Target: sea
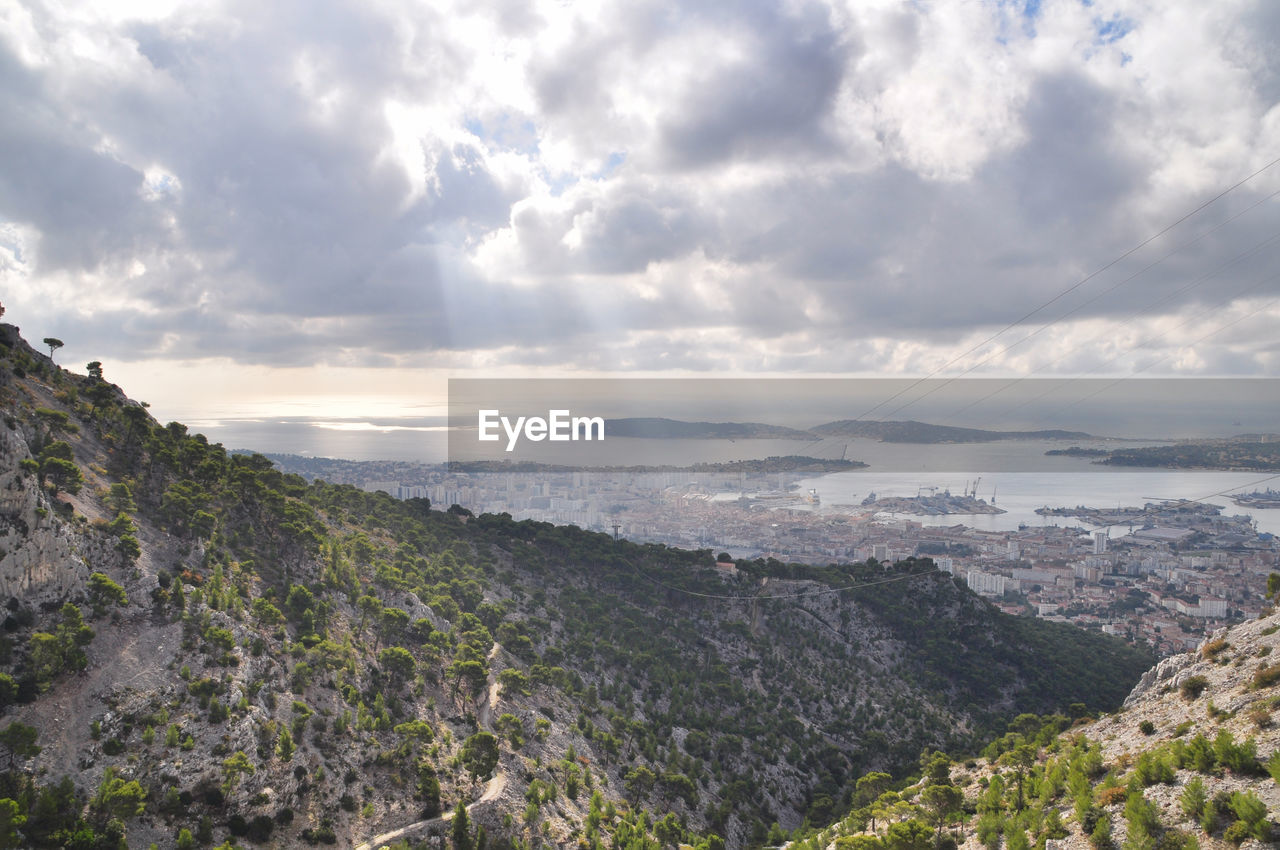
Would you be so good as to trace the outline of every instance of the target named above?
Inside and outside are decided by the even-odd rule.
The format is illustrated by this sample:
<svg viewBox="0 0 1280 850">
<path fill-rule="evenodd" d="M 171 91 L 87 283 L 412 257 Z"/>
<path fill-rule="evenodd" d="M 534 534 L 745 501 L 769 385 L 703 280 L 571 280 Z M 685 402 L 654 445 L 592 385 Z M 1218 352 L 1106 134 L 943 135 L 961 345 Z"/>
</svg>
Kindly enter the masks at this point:
<svg viewBox="0 0 1280 850">
<path fill-rule="evenodd" d="M 1036 508 L 1085 506 L 1094 508 L 1141 507 L 1150 502 L 1191 499 L 1222 506 L 1224 515 L 1249 515 L 1260 533 L 1280 534 L 1280 510 L 1237 507 L 1227 495 L 1277 485 L 1277 478 L 1266 474 L 1229 472 L 1161 470 L 1139 471 L 1121 468 L 1116 470 L 1048 473 L 1002 472 L 933 474 L 858 472 L 836 473 L 797 482 L 804 493 L 812 489 L 819 495 L 821 510 L 839 512 L 842 505 L 857 505 L 869 495 L 909 497 L 947 489 L 958 495 L 976 483 L 979 497 L 1007 512 L 1000 514 L 951 514 L 943 516 L 899 515 L 931 526 L 963 525 L 980 530 L 1009 531 L 1025 526 L 1069 526 L 1094 528 L 1079 518 L 1036 514 Z M 1107 530 L 1114 538 L 1130 532 L 1129 526 L 1112 526 Z"/>
<path fill-rule="evenodd" d="M 1148 502 L 1181 499 L 1204 500 L 1224 507 L 1224 513 L 1251 515 L 1259 532 L 1280 535 L 1280 511 L 1238 508 L 1227 495 L 1280 486 L 1280 473 L 1261 473 L 1149 469 L 1103 466 L 1086 458 L 1045 455 L 1047 451 L 1074 445 L 1096 448 L 1159 444 L 1158 440 L 1101 441 L 1078 443 L 1036 440 L 957 444 L 898 444 L 846 438 L 817 441 L 779 440 L 638 439 L 614 438 L 605 442 L 531 446 L 521 454 L 525 459 L 582 465 L 685 465 L 793 455 L 859 460 L 869 465 L 866 469 L 828 474 L 799 481 L 800 492 L 816 491 L 823 511 L 838 510 L 840 505 L 858 505 L 868 496 L 910 496 L 946 489 L 955 494 L 975 489 L 979 497 L 1007 511 L 1002 514 L 957 514 L 911 518 L 932 525 L 964 525 L 985 530 L 1014 530 L 1024 525 L 1083 525 L 1077 518 L 1038 516 L 1035 508 L 1085 506 L 1099 508 L 1142 506 Z M 272 420 L 201 422 L 191 428 L 230 448 L 334 458 L 440 463 L 447 458 L 447 431 L 436 424 L 353 426 L 349 423 Z M 502 448 L 495 443 L 490 459 L 502 459 Z"/>
</svg>

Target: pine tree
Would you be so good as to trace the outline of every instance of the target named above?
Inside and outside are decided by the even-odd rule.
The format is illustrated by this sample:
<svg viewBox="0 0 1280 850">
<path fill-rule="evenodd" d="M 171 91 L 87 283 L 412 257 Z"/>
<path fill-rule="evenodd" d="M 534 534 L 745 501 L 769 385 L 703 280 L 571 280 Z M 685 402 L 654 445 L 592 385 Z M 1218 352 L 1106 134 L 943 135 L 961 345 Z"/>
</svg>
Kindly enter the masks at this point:
<svg viewBox="0 0 1280 850">
<path fill-rule="evenodd" d="M 469 824 L 469 820 L 465 805 L 460 800 L 455 809 L 452 821 L 451 838 L 454 850 L 472 850 L 472 843 Z"/>
</svg>

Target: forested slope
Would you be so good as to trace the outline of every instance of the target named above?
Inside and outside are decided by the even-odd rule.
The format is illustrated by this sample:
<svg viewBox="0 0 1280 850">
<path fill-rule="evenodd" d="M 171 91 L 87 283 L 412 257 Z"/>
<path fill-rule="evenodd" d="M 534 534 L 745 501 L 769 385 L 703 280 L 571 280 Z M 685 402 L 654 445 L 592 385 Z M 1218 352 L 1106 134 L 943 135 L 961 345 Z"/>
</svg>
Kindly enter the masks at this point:
<svg viewBox="0 0 1280 850">
<path fill-rule="evenodd" d="M 492 846 L 645 846 L 760 842 L 771 824 L 824 823 L 848 810 L 858 776 L 873 768 L 904 768 L 925 746 L 967 750 L 1021 711 L 1113 708 L 1147 664 L 1141 654 L 1110 638 L 1003 616 L 925 561 L 825 569 L 744 561 L 732 575 L 714 568 L 711 553 L 642 546 L 583 531 L 452 511 L 283 474 L 261 456 L 232 455 L 176 423 L 160 425 L 91 364 L 86 377 L 64 371 L 24 343 L 13 326 L 0 326 L 0 592 L 8 610 L 0 653 L 5 767 L 0 790 L 0 846 L 145 846 L 355 844 L 413 823 L 405 841 L 445 831 Z"/>
</svg>

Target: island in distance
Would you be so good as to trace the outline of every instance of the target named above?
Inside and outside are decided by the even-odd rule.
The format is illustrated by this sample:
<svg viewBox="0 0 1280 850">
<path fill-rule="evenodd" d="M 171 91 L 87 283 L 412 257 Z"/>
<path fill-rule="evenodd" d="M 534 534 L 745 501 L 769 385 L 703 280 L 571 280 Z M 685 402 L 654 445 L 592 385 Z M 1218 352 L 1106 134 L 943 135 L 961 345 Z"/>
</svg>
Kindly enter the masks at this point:
<svg viewBox="0 0 1280 850">
<path fill-rule="evenodd" d="M 1003 440 L 1092 440 L 1107 439 L 1082 432 L 1056 429 L 1025 431 L 1001 431 L 930 424 L 912 420 L 904 421 L 841 420 L 824 424 L 810 430 L 821 437 L 862 437 L 876 439 L 882 442 L 907 443 L 960 443 L 989 442 Z"/>
<path fill-rule="evenodd" d="M 1114 466 L 1151 467 L 1182 469 L 1204 469 L 1265 472 L 1280 471 L 1280 437 L 1273 434 L 1249 434 L 1223 439 L 1181 441 L 1171 444 L 1123 448 L 1112 450 L 1072 446 L 1066 449 L 1049 450 L 1044 454 L 1095 458 L 1095 463 Z"/>
<path fill-rule="evenodd" d="M 666 418 L 640 417 L 606 420 L 606 433 L 611 436 L 665 439 L 789 439 L 813 441 L 834 437 L 862 437 L 890 443 L 948 443 L 989 442 L 1003 440 L 1092 440 L 1107 439 L 1083 432 L 1053 429 L 1030 431 L 1001 431 L 938 425 L 911 420 L 903 421 L 844 420 L 830 422 L 805 430 L 759 423 L 709 422 L 690 422 Z"/>
<path fill-rule="evenodd" d="M 818 435 L 809 431 L 760 423 L 712 422 L 691 422 L 659 417 L 631 417 L 606 420 L 605 432 L 610 437 L 620 437 L 661 439 L 787 439 L 813 441 L 823 439 Z"/>
</svg>

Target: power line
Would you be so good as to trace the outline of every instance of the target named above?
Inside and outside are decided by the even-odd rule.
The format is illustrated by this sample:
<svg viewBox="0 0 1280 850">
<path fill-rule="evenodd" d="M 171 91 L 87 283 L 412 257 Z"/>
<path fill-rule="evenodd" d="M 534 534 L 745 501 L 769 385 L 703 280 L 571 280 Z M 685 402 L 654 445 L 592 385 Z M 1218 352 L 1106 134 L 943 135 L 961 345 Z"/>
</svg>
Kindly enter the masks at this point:
<svg viewBox="0 0 1280 850">
<path fill-rule="evenodd" d="M 1089 371 L 1096 372 L 1131 352 L 1142 348 L 1192 323 L 1202 321 L 1203 315 L 1191 316 L 1163 331 L 1145 338 L 1126 349 L 1115 354 Z M 1055 393 L 1061 392 L 1062 388 L 1078 381 L 1088 380 L 1080 375 L 1068 378 L 1040 394 L 1024 400 L 1002 411 L 1001 417 L 1006 417 L 1028 405 Z M 1279 272 L 1260 279 L 1217 302 L 1208 312 L 1215 312 L 1241 297 L 1265 284 L 1280 279 Z M 1171 352 L 1115 380 L 1094 392 L 1076 399 L 1076 403 L 1095 397 L 1102 392 L 1149 369 L 1172 356 Z M 1193 346 L 1240 322 L 1274 305 L 1277 301 L 1273 300 L 1192 341 L 1189 345 Z M 957 415 L 1024 380 L 1020 378 L 957 411 Z M 1051 417 L 1041 416 L 1042 421 L 1055 422 Z"/>
<path fill-rule="evenodd" d="M 1280 194 L 1278 190 L 1239 213 L 1189 241 L 1182 244 L 1137 272 L 1123 279 L 1050 322 L 1046 323 L 1005 348 L 999 353 L 1006 354 L 1014 348 L 1062 322 L 1150 270 L 1176 254 L 1208 236 L 1262 204 Z M 1280 234 L 1276 234 L 1220 265 L 1216 268 L 1161 299 L 1145 306 L 1147 310 L 1154 306 L 1165 303 L 1175 297 L 1211 279 L 1225 269 L 1253 255 L 1280 239 Z M 993 352 L 957 375 L 948 378 L 916 398 L 902 404 L 883 416 L 890 417 L 943 389 L 989 362 L 998 355 Z M 1030 377 L 1020 376 L 984 398 L 974 401 L 952 414 L 957 415 Z M 1058 356 L 1055 360 L 1031 373 L 1035 374 L 1060 362 L 1080 348 L 1081 344 Z M 1137 310 L 1120 325 L 1125 326 L 1142 314 L 1143 310 Z"/>
<path fill-rule="evenodd" d="M 1173 356 L 1173 351 L 1163 355 L 1126 375 L 1116 379 L 1092 392 L 1075 400 L 1078 403 L 1095 397 L 1106 390 L 1147 370 Z M 1274 299 L 1222 325 L 1210 332 L 1192 341 L 1189 345 L 1193 346 L 1251 317 L 1280 303 L 1280 299 Z M 1166 335 L 1170 331 L 1166 331 L 1143 341 L 1142 345 Z M 1255 288 L 1263 283 L 1280 277 L 1279 273 L 1259 282 L 1249 289 Z M 1023 402 L 1006 412 L 1011 412 L 1033 400 Z M 1174 329 L 1195 320 L 1194 316 L 1178 325 Z M 1120 357 L 1123 353 L 1112 358 L 1111 362 Z"/>
<path fill-rule="evenodd" d="M 1072 346 L 1052 361 L 1039 367 L 1026 376 L 1020 376 L 1010 380 L 1003 386 L 953 412 L 952 417 L 957 416 L 1019 384 L 1055 365 L 1086 346 L 1096 343 L 1104 334 L 1100 334 Z M 1220 266 L 1148 305 L 1147 309 L 1160 305 L 1215 277 L 1222 270 L 1256 253 L 1266 247 L 1280 240 L 1280 232 L 1255 246 L 1248 251 L 1233 258 Z M 1132 312 L 1117 327 L 1106 332 L 1111 334 L 1117 329 L 1127 327 L 1144 314 L 1144 309 L 1139 309 Z M 1096 371 L 1114 361 L 1124 354 L 1137 349 L 1140 345 L 1134 345 L 1090 371 Z M 1224 303 L 1229 303 L 1257 286 L 1240 291 L 1225 302 L 1219 302 L 1218 307 L 1210 308 L 1216 310 Z M 1141 344 L 1152 341 L 1150 339 Z"/>
<path fill-rule="evenodd" d="M 858 415 L 855 420 L 862 419 L 954 365 L 1042 311 L 1104 272 L 1121 262 L 1224 197 L 1268 170 L 1280 162 L 1278 157 L 1231 186 L 1204 202 L 1140 243 L 1060 292 L 1048 300 L 941 366 Z"/>
<path fill-rule="evenodd" d="M 1280 474 L 1275 474 L 1241 485 L 1236 485 L 1217 492 L 1200 497 L 1187 499 L 1167 500 L 1173 504 L 1163 507 L 1144 511 L 1136 517 L 1151 517 L 1173 512 L 1183 505 L 1203 502 L 1207 500 L 1242 490 L 1247 487 L 1256 487 L 1261 484 L 1280 478 Z"/>
</svg>

